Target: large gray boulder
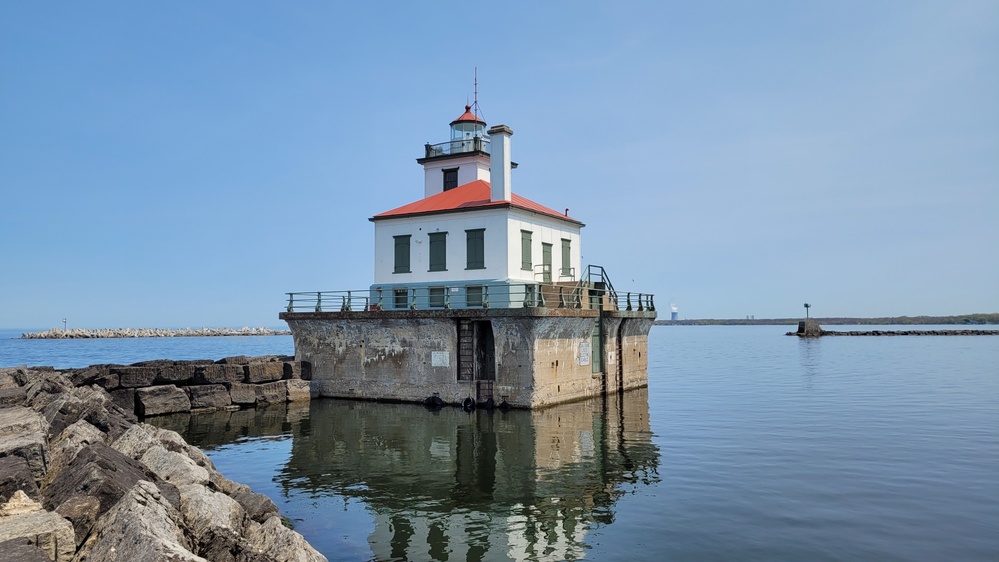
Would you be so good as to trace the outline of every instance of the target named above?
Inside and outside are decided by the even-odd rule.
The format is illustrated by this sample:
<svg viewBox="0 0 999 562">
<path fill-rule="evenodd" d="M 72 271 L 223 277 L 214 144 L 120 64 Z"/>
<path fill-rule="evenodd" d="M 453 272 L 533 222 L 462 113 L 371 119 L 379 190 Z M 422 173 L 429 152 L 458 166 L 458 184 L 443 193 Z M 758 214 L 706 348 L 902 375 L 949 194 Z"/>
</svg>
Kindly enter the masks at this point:
<svg viewBox="0 0 999 562">
<path fill-rule="evenodd" d="M 227 383 L 226 386 L 230 394 L 231 400 L 234 405 L 238 405 L 251 406 L 256 404 L 257 399 L 256 390 L 256 385 L 241 383 Z"/>
<path fill-rule="evenodd" d="M 251 548 L 251 552 L 256 552 L 275 562 L 326 562 L 327 559 L 308 544 L 301 535 L 285 527 L 278 516 L 273 516 L 262 524 L 252 523 L 248 526 L 244 538 Z"/>
<path fill-rule="evenodd" d="M 43 416 L 32 409 L 19 406 L 0 409 L 0 458 L 11 456 L 21 458 L 25 460 L 34 478 L 39 481 L 44 475 L 48 465 L 47 424 Z"/>
<path fill-rule="evenodd" d="M 65 468 L 53 476 L 47 476 L 41 491 L 46 509 L 54 509 L 75 496 L 88 496 L 96 498 L 100 504 L 99 515 L 103 515 L 117 503 L 140 480 L 155 481 L 156 477 L 151 473 L 147 467 L 102 443 L 94 443 L 81 450 Z M 174 488 L 167 483 L 163 483 L 167 496 L 173 496 L 179 502 L 179 496 Z"/>
<path fill-rule="evenodd" d="M 42 510 L 41 505 L 27 497 L 23 492 L 16 492 L 10 500 L 0 506 L 0 543 L 15 540 L 21 540 L 26 544 L 39 548 L 54 562 L 70 562 L 76 551 L 75 535 L 71 523 L 57 514 Z"/>
<path fill-rule="evenodd" d="M 287 381 L 280 381 L 253 385 L 256 396 L 257 404 L 266 404 L 283 403 L 287 401 L 288 392 Z"/>
<path fill-rule="evenodd" d="M 48 466 L 44 481 L 50 482 L 65 471 L 66 467 L 75 459 L 81 450 L 95 443 L 106 443 L 107 435 L 85 420 L 79 420 L 58 434 L 50 444 L 50 462 Z"/>
<path fill-rule="evenodd" d="M 183 387 L 184 392 L 188 395 L 192 409 L 215 409 L 228 407 L 232 405 L 231 398 L 229 392 L 223 384 L 213 384 L 212 385 L 194 386 Z"/>
<path fill-rule="evenodd" d="M 210 481 L 215 488 L 236 500 L 243 508 L 249 517 L 260 524 L 278 513 L 278 508 L 270 498 L 263 494 L 255 493 L 247 486 L 230 480 L 218 472 L 213 472 L 210 477 Z"/>
<path fill-rule="evenodd" d="M 254 384 L 272 382 L 281 380 L 284 376 L 284 364 L 279 362 L 255 362 L 248 365 L 246 369 L 246 378 L 245 382 Z"/>
<path fill-rule="evenodd" d="M 194 379 L 194 384 L 208 384 L 241 383 L 245 381 L 244 365 L 214 364 L 208 365 L 201 365 L 196 368 Z"/>
<path fill-rule="evenodd" d="M 17 491 L 21 490 L 29 497 L 37 501 L 41 499 L 35 479 L 27 462 L 24 458 L 16 456 L 0 457 L 0 503 L 5 502 Z"/>
<path fill-rule="evenodd" d="M 110 373 L 119 376 L 119 386 L 123 388 L 142 388 L 150 386 L 153 384 L 158 374 L 158 367 L 112 367 Z"/>
<path fill-rule="evenodd" d="M 199 466 L 192 459 L 181 453 L 168 450 L 162 446 L 156 445 L 148 449 L 139 460 L 151 471 L 163 480 L 177 486 L 188 484 L 206 485 L 209 481 L 209 471 L 205 467 Z"/>
<path fill-rule="evenodd" d="M 198 556 L 191 551 L 192 544 L 180 526 L 182 519 L 178 510 L 165 499 L 155 485 L 146 481 L 138 481 L 124 498 L 100 519 L 91 532 L 90 536 L 77 554 L 74 562 L 101 562 L 115 560 L 135 562 L 158 562 L 162 561 L 181 562 L 206 562 L 205 558 Z"/>
<path fill-rule="evenodd" d="M 73 496 L 55 508 L 55 512 L 70 522 L 74 530 L 76 547 L 79 548 L 88 536 L 100 513 L 100 503 L 98 499 L 91 496 Z"/>
<path fill-rule="evenodd" d="M 191 364 L 173 364 L 160 367 L 153 384 L 176 384 L 181 385 L 186 384 L 190 384 L 194 378 L 196 370 L 196 366 Z"/>
<path fill-rule="evenodd" d="M 11 388 L 0 388 L 0 407 L 5 407 L 19 405 L 23 404 L 26 399 L 26 394 L 23 388 L 17 387 Z"/>
<path fill-rule="evenodd" d="M 212 491 L 203 486 L 189 485 L 181 487 L 181 513 L 184 519 L 185 527 L 192 536 L 198 553 L 215 562 L 235 562 L 245 558 L 236 556 L 242 553 L 253 553 L 242 537 L 246 526 L 252 522 L 240 504 L 225 494 Z"/>
<path fill-rule="evenodd" d="M 181 412 L 189 412 L 191 408 L 191 403 L 184 391 L 173 385 L 164 385 L 137 389 L 135 397 L 137 414 L 143 417 Z"/>
<path fill-rule="evenodd" d="M 52 560 L 46 552 L 34 545 L 28 537 L 21 537 L 21 538 L 0 542 L 0 562 L 52 562 Z"/>
</svg>

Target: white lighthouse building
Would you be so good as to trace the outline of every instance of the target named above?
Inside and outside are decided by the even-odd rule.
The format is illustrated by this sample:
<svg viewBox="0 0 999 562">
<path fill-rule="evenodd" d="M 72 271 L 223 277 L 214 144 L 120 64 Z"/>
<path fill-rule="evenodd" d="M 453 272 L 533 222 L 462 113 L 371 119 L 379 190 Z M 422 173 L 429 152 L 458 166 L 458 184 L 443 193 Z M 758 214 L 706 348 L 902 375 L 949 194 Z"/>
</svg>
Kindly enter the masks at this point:
<svg viewBox="0 0 999 562">
<path fill-rule="evenodd" d="M 375 215 L 375 267 L 372 294 L 382 308 L 409 309 L 523 305 L 523 298 L 533 298 L 522 289 L 537 283 L 575 283 L 580 270 L 580 236 L 581 222 L 512 192 L 510 141 L 512 130 L 502 125 L 485 130 L 486 124 L 470 112 L 468 105 L 464 114 L 451 123 L 451 141 L 425 147 L 425 156 L 417 161 L 424 166 L 424 197 L 412 203 Z"/>
<path fill-rule="evenodd" d="M 290 293 L 287 308 L 279 317 L 287 321 L 294 338 L 297 359 L 311 364 L 313 395 L 348 398 L 476 404 L 504 404 L 516 407 L 538 407 L 647 385 L 647 335 L 656 316 L 652 294 L 616 291 L 602 267 L 581 264 L 581 221 L 512 192 L 511 128 L 503 125 L 488 127 L 466 104 L 464 113 L 450 123 L 450 140 L 425 146 L 419 162 L 425 170 L 422 198 L 369 217 L 374 226 L 374 279 L 367 290 Z"/>
</svg>

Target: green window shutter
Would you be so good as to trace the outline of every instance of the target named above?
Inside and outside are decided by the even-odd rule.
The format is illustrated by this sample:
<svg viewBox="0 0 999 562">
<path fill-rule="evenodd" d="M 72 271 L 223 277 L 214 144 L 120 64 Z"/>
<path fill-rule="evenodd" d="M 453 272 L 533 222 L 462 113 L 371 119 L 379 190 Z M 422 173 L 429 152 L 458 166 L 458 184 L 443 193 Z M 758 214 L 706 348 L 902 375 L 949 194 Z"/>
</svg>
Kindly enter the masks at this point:
<svg viewBox="0 0 999 562">
<path fill-rule="evenodd" d="M 544 282 L 549 283 L 552 281 L 552 244 L 548 243 L 542 243 L 542 250 L 543 278 Z"/>
<path fill-rule="evenodd" d="M 527 270 L 532 270 L 533 266 L 532 255 L 532 232 L 521 230 L 522 238 L 522 269 Z"/>
<path fill-rule="evenodd" d="M 483 286 L 468 286 L 466 289 L 466 306 L 473 307 L 479 307 L 483 306 Z"/>
<path fill-rule="evenodd" d="M 445 308 L 445 288 L 441 287 L 429 287 L 429 306 L 433 308 Z"/>
<path fill-rule="evenodd" d="M 394 236 L 394 273 L 410 273 L 410 235 Z"/>
<path fill-rule="evenodd" d="M 571 266 L 571 239 L 561 239 L 561 252 L 562 250 L 561 259 L 561 275 L 567 277 L 572 275 Z"/>
<path fill-rule="evenodd" d="M 429 271 L 446 271 L 446 232 L 429 233 L 429 256 L 430 260 L 429 267 Z"/>
<path fill-rule="evenodd" d="M 485 268 L 484 259 L 484 229 L 477 229 L 473 230 L 466 230 L 466 241 L 467 269 L 481 269 Z"/>
</svg>

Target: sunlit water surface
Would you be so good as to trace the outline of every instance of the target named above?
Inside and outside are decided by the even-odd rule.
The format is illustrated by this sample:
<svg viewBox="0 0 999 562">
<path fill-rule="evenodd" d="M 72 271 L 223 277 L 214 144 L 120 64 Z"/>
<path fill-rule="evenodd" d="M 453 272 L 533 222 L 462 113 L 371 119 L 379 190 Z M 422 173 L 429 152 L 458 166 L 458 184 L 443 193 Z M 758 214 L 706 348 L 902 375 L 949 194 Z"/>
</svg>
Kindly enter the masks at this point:
<svg viewBox="0 0 999 562">
<path fill-rule="evenodd" d="M 650 386 L 645 390 L 533 412 L 430 412 L 419 406 L 320 400 L 308 405 L 156 418 L 155 423 L 177 430 L 205 450 L 224 474 L 272 497 L 305 537 L 332 560 L 674 559 L 679 560 L 999 560 L 999 337 L 845 337 L 804 340 L 782 336 L 787 327 L 717 327 L 655 327 L 650 337 Z M 270 336 L 246 349 L 242 338 L 192 338 L 191 349 L 154 346 L 135 359 L 200 358 L 292 352 L 289 337 Z M 126 361 L 52 345 L 48 360 L 19 360 L 25 349 L 0 338 L 0 364 L 53 364 L 67 366 Z M 134 343 L 110 344 L 106 352 L 134 358 Z"/>
</svg>

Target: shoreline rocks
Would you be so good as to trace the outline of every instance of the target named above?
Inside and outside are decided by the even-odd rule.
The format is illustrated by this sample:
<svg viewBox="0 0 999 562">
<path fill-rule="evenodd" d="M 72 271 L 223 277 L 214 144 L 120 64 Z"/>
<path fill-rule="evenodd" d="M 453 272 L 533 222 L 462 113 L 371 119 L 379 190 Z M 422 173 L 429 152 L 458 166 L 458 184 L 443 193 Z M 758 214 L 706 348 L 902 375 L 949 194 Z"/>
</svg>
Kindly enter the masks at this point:
<svg viewBox="0 0 999 562">
<path fill-rule="evenodd" d="M 0 368 L 0 389 L 6 398 L 0 406 L 0 559 L 69 561 L 132 560 L 314 562 L 327 560 L 294 531 L 283 526 L 276 505 L 270 499 L 222 476 L 203 452 L 185 442 L 178 433 L 139 422 L 134 413 L 119 406 L 108 391 L 91 381 L 76 385 L 68 373 L 41 368 Z"/>
<path fill-rule="evenodd" d="M 264 356 L 258 357 L 236 356 L 217 360 L 189 360 L 185 361 L 163 360 L 144 361 L 128 365 L 104 364 L 65 371 L 75 386 L 94 384 L 107 391 L 115 402 L 124 409 L 140 416 L 148 416 L 182 412 L 245 407 L 283 402 L 291 402 L 311 399 L 311 363 L 299 361 L 290 356 Z M 0 390 L 0 404 L 5 399 Z"/>
<path fill-rule="evenodd" d="M 256 328 L 244 327 L 242 328 L 203 328 L 193 329 L 189 328 L 177 329 L 145 328 L 81 329 L 53 329 L 40 332 L 22 333 L 19 339 L 83 339 L 106 338 L 139 338 L 162 337 L 204 337 L 249 336 L 288 335 L 292 333 L 288 330 L 277 330 L 260 327 Z"/>
</svg>

